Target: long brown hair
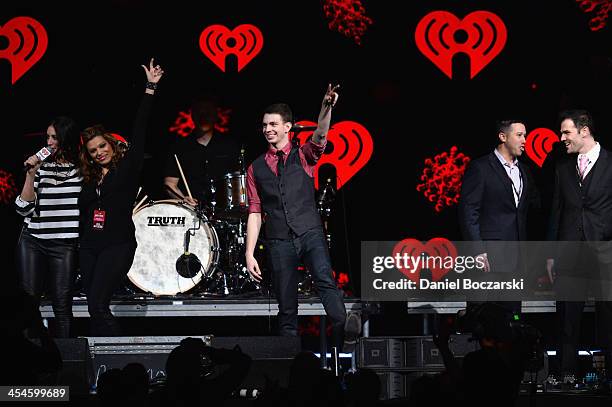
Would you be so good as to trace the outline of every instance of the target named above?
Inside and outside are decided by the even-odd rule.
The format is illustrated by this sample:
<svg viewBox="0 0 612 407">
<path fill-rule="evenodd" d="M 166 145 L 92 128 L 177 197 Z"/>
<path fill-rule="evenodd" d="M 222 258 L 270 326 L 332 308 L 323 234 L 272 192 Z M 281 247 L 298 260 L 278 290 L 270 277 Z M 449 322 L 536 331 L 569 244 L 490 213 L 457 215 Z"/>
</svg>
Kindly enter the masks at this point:
<svg viewBox="0 0 612 407">
<path fill-rule="evenodd" d="M 65 116 L 59 116 L 54 118 L 50 124 L 54 129 L 56 134 L 55 137 L 58 141 L 59 148 L 55 153 L 52 159 L 58 162 L 66 161 L 77 166 L 78 162 L 79 138 L 79 126 L 73 119 Z"/>
<path fill-rule="evenodd" d="M 116 138 L 101 125 L 99 124 L 84 129 L 81 135 L 81 139 L 82 143 L 79 155 L 81 172 L 85 182 L 98 181 L 102 178 L 102 167 L 93 160 L 90 155 L 87 148 L 87 143 L 94 138 L 100 136 L 104 138 L 110 145 L 113 151 L 113 155 L 111 163 L 111 167 L 115 168 L 117 164 L 123 157 L 127 149 L 127 145 L 118 141 Z"/>
</svg>

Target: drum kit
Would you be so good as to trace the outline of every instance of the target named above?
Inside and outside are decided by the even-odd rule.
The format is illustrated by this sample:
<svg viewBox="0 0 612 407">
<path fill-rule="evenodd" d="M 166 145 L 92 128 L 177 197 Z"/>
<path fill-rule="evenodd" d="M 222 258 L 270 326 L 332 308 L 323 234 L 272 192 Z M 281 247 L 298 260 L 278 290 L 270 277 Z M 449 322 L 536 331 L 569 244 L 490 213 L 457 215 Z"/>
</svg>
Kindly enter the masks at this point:
<svg viewBox="0 0 612 407">
<path fill-rule="evenodd" d="M 206 206 L 200 205 L 195 208 L 179 200 L 172 199 L 149 202 L 136 208 L 133 215 L 138 245 L 132 266 L 128 274 L 129 280 L 142 291 L 156 296 L 175 295 L 188 292 L 203 296 L 222 296 L 232 294 L 241 294 L 260 290 L 260 286 L 250 278 L 244 260 L 246 236 L 246 221 L 248 207 L 246 189 L 246 174 L 239 172 L 225 174 L 218 182 L 211 184 L 211 198 Z"/>
<path fill-rule="evenodd" d="M 175 296 L 183 294 L 204 297 L 223 297 L 231 295 L 246 295 L 261 294 L 265 288 L 250 277 L 245 262 L 246 228 L 248 209 L 245 166 L 241 171 L 228 173 L 210 184 L 208 203 L 194 208 L 181 200 L 173 199 L 145 202 L 146 196 L 135 207 L 133 214 L 136 238 L 138 244 L 128 278 L 137 289 L 151 296 Z M 317 206 L 325 227 L 328 244 L 332 241 L 326 229 L 335 192 L 329 179 L 317 198 Z M 312 294 L 314 287 L 310 274 L 307 270 L 298 287 L 300 294 Z M 261 266 L 265 266 L 265 262 L 257 259 Z M 258 243 L 258 249 L 264 247 Z"/>
</svg>

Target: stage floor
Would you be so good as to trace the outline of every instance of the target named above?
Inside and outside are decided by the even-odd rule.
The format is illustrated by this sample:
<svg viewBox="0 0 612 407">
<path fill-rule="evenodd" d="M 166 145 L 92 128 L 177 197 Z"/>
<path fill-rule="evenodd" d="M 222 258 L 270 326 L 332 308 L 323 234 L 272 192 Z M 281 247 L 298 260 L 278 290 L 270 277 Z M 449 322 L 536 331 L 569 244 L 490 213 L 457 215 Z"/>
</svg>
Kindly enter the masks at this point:
<svg viewBox="0 0 612 407">
<path fill-rule="evenodd" d="M 110 307 L 113 314 L 118 317 L 186 317 L 209 316 L 276 316 L 278 312 L 278 306 L 275 299 L 266 297 L 236 298 L 204 298 L 184 296 L 174 296 L 165 298 L 155 297 L 139 297 L 120 299 L 114 299 L 111 303 Z M 298 301 L 298 315 L 308 316 L 325 315 L 325 310 L 318 297 L 301 297 Z M 86 298 L 76 296 L 73 300 L 73 311 L 74 317 L 88 317 Z M 362 308 L 361 300 L 355 298 L 345 298 L 344 301 L 347 312 L 361 312 Z M 40 308 L 43 319 L 54 317 L 50 301 L 43 301 Z"/>
</svg>

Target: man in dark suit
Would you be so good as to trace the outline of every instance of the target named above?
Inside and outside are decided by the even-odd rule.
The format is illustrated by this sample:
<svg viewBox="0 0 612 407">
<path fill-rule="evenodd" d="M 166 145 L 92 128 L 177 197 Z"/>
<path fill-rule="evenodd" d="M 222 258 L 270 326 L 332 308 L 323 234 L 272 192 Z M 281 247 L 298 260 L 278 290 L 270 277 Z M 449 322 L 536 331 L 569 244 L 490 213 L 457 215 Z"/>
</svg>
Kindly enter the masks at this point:
<svg viewBox="0 0 612 407">
<path fill-rule="evenodd" d="M 520 120 L 505 120 L 498 123 L 498 145 L 492 152 L 471 162 L 463 178 L 459 208 L 459 220 L 463 239 L 467 241 L 475 241 L 474 249 L 484 266 L 483 272 L 506 273 L 517 272 L 519 268 L 517 245 L 497 243 L 487 245 L 484 241 L 518 241 L 527 239 L 527 214 L 533 195 L 534 184 L 527 168 L 517 161 L 524 151 L 526 139 L 526 127 Z M 511 302 L 503 305 L 515 312 L 520 312 L 520 302 Z M 509 251 L 503 250 L 506 245 Z"/>
<path fill-rule="evenodd" d="M 571 300 L 556 303 L 561 319 L 561 370 L 567 374 L 576 374 L 576 345 L 580 336 L 580 324 L 585 300 L 590 294 L 599 299 L 609 298 L 609 275 L 612 264 L 608 242 L 612 240 L 612 156 L 595 140 L 592 116 L 584 109 L 561 112 L 560 119 L 561 140 L 565 145 L 569 158 L 557 164 L 555 175 L 555 185 L 548 239 L 562 241 L 558 244 L 556 259 L 547 260 L 547 268 L 551 281 L 555 279 L 555 287 L 558 298 Z M 609 352 L 612 348 L 612 303 L 607 301 L 597 301 L 596 306 L 599 322 L 600 344 Z"/>
</svg>

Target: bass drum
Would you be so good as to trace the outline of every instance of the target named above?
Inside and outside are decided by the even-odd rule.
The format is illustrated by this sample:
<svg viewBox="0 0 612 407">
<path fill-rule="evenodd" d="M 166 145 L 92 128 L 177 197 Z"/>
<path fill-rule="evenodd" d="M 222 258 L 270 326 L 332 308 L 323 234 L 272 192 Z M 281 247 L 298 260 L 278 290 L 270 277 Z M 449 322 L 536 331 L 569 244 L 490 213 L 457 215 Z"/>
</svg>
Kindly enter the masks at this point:
<svg viewBox="0 0 612 407">
<path fill-rule="evenodd" d="M 208 222 L 204 215 L 199 215 L 191 208 L 177 201 L 171 200 L 153 202 L 146 205 L 137 211 L 133 216 L 136 232 L 137 247 L 133 263 L 129 272 L 128 276 L 132 283 L 143 291 L 158 295 L 173 295 L 186 292 L 194 287 L 217 266 L 219 253 L 219 244 L 216 231 Z M 179 275 L 176 269 L 176 263 L 180 256 L 184 254 L 185 233 L 192 228 L 188 251 L 196 256 L 202 265 L 202 269 L 192 278 L 185 278 Z"/>
</svg>

